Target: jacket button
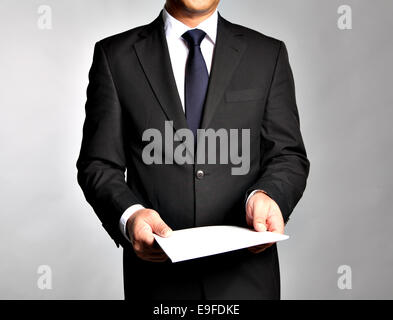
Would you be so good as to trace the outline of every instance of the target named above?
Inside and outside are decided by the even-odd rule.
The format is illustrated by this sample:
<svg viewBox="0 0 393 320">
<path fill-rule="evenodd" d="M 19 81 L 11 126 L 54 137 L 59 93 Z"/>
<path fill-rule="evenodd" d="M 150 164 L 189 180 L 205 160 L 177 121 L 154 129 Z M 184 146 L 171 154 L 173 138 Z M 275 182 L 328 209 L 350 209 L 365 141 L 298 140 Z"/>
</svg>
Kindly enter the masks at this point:
<svg viewBox="0 0 393 320">
<path fill-rule="evenodd" d="M 196 177 L 199 179 L 203 179 L 204 175 L 204 171 L 200 170 L 199 169 L 196 173 Z"/>
</svg>

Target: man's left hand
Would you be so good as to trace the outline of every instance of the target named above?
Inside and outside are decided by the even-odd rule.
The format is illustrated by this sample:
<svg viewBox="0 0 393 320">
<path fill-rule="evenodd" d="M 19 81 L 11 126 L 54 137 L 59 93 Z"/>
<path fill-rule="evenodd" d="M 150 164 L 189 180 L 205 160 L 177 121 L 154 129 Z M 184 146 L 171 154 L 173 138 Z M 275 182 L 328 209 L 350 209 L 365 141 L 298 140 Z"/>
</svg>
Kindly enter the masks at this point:
<svg viewBox="0 0 393 320">
<path fill-rule="evenodd" d="M 284 234 L 284 222 L 282 214 L 279 207 L 276 202 L 272 199 L 266 194 L 262 192 L 257 192 L 250 197 L 247 203 L 246 212 L 246 220 L 248 225 L 253 228 L 257 231 L 261 232 L 266 231 L 274 232 Z M 269 247 L 275 243 L 269 243 L 248 248 L 251 252 L 255 253 L 259 253 L 265 250 Z"/>
</svg>

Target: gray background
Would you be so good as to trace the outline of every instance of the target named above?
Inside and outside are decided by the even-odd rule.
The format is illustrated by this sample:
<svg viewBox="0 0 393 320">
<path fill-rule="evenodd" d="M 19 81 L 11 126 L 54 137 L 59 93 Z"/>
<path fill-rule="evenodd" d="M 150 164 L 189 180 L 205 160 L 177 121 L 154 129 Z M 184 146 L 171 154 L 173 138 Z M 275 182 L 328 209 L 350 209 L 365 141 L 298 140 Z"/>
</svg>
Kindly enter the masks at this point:
<svg viewBox="0 0 393 320">
<path fill-rule="evenodd" d="M 295 210 L 286 231 L 292 238 L 279 245 L 283 299 L 356 299 L 393 298 L 393 247 L 391 238 L 392 214 L 391 210 L 392 188 L 392 84 L 393 64 L 392 23 L 393 2 L 389 0 L 368 1 L 304 0 L 265 0 L 241 1 L 221 0 L 220 13 L 229 20 L 286 41 L 296 82 L 297 96 L 303 135 L 312 166 L 308 186 L 303 198 Z M 86 202 L 76 182 L 75 162 L 79 151 L 84 113 L 85 92 L 94 43 L 102 38 L 151 21 L 155 18 L 162 7 L 163 1 L 100 0 L 34 1 L 1 0 L 0 5 L 0 104 L 1 108 L 0 127 L 1 166 L 0 181 L 1 216 L 0 231 L 0 299 L 123 299 L 121 250 L 117 249 Z M 353 12 L 353 30 L 342 31 L 337 28 L 337 8 L 343 4 L 351 5 Z M 53 30 L 40 30 L 37 26 L 37 7 L 42 4 L 51 5 L 53 12 Z M 53 273 L 53 290 L 41 290 L 37 287 L 38 265 L 50 265 Z M 344 264 L 352 267 L 352 290 L 339 290 L 337 268 Z"/>
</svg>

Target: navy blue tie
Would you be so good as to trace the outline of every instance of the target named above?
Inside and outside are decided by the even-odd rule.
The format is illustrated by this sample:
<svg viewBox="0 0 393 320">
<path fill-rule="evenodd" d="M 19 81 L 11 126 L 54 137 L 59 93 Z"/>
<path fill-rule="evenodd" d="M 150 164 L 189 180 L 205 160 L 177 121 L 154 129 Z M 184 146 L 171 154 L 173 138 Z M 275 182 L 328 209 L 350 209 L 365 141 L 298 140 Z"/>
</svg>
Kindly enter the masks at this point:
<svg viewBox="0 0 393 320">
<path fill-rule="evenodd" d="M 193 29 L 186 32 L 182 35 L 183 39 L 188 43 L 189 52 L 186 65 L 185 78 L 185 111 L 187 122 L 195 137 L 196 138 L 197 129 L 199 128 L 202 116 L 204 104 L 208 86 L 209 77 L 205 61 L 201 51 L 200 45 L 206 34 L 204 31 L 197 29 Z"/>
</svg>

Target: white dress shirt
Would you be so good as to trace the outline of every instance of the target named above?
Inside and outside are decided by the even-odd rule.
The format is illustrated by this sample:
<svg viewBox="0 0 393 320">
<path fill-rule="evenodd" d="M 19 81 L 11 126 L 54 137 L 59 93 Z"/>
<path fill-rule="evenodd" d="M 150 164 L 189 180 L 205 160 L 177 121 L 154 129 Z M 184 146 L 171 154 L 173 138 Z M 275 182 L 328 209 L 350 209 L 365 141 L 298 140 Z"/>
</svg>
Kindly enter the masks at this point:
<svg viewBox="0 0 393 320">
<path fill-rule="evenodd" d="M 185 76 L 186 63 L 189 50 L 186 42 L 182 37 L 183 34 L 189 30 L 193 29 L 184 24 L 169 14 L 164 7 L 162 13 L 167 43 L 173 72 L 176 84 L 183 109 L 185 111 L 184 98 Z M 217 33 L 218 16 L 217 9 L 212 15 L 195 27 L 196 28 L 204 31 L 206 34 L 200 45 L 202 54 L 204 58 L 209 75 L 210 73 Z M 141 204 L 136 204 L 128 208 L 121 217 L 119 225 L 124 236 L 128 239 L 126 232 L 126 225 L 129 218 L 137 211 L 144 208 Z M 248 198 L 248 199 L 258 190 L 255 190 Z"/>
</svg>

